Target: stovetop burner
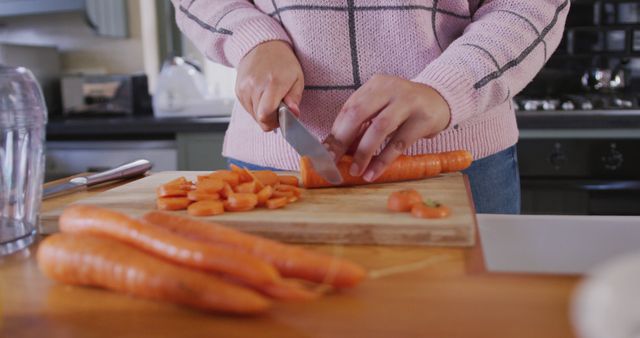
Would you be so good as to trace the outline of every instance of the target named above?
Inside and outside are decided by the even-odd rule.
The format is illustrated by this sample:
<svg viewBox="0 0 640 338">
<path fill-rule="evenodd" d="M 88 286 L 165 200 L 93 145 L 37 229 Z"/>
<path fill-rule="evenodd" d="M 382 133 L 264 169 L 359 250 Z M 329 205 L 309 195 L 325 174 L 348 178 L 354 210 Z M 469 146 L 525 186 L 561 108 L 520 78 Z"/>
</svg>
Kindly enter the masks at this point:
<svg viewBox="0 0 640 338">
<path fill-rule="evenodd" d="M 636 110 L 640 109 L 639 97 L 617 94 L 576 94 L 574 95 L 561 95 L 557 97 L 547 97 L 543 98 L 535 97 L 519 97 L 514 99 L 514 106 L 516 110 L 527 111 L 569 111 L 580 110 L 584 111 L 597 110 Z"/>
</svg>

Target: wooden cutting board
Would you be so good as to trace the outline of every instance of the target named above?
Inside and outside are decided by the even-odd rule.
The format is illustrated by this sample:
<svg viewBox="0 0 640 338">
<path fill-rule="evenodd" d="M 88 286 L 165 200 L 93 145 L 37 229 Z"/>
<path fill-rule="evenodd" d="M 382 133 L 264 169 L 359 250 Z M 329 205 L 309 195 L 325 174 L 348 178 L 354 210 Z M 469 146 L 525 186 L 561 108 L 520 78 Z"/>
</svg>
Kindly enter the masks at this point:
<svg viewBox="0 0 640 338">
<path fill-rule="evenodd" d="M 401 245 L 473 246 L 474 242 L 476 218 L 466 177 L 458 172 L 418 181 L 366 185 L 354 187 L 305 190 L 300 201 L 278 210 L 257 209 L 249 212 L 228 213 L 201 219 L 221 223 L 245 231 L 288 242 L 307 243 Z M 134 216 L 140 216 L 155 208 L 155 187 L 182 175 L 192 180 L 202 172 L 171 171 L 157 173 L 77 202 L 109 208 Z M 393 213 L 386 210 L 386 199 L 391 192 L 407 188 L 415 188 L 425 197 L 437 200 L 452 208 L 452 215 L 446 218 L 434 220 L 413 218 L 409 213 Z M 52 233 L 57 231 L 57 219 L 62 210 L 52 210 L 41 215 L 41 233 Z M 184 211 L 177 212 L 186 215 Z"/>
</svg>

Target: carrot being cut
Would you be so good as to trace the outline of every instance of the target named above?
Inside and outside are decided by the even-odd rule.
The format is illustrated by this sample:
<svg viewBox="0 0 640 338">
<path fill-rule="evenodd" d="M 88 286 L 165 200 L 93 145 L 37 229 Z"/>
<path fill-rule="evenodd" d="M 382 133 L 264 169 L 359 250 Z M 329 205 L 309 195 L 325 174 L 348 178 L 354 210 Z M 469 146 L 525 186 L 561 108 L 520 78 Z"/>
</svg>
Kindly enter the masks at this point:
<svg viewBox="0 0 640 338">
<path fill-rule="evenodd" d="M 387 208 L 391 211 L 402 212 L 406 212 L 410 211 L 415 204 L 422 203 L 422 197 L 419 192 L 414 189 L 406 189 L 402 190 L 396 191 L 389 195 L 387 203 Z"/>
<path fill-rule="evenodd" d="M 59 218 L 59 227 L 62 232 L 73 233 L 83 233 L 108 237 L 121 241 L 157 256 L 185 266 L 212 272 L 227 274 L 257 288 L 279 281 L 280 277 L 277 271 L 269 264 L 254 256 L 224 247 L 210 245 L 185 238 L 156 225 L 137 220 L 115 211 L 88 205 L 73 205 L 65 209 Z"/>
<path fill-rule="evenodd" d="M 187 208 L 192 201 L 186 197 L 161 197 L 156 199 L 156 205 L 159 210 L 183 210 Z"/>
<path fill-rule="evenodd" d="M 49 235 L 39 245 L 37 253 L 38 268 L 49 278 L 68 284 L 100 287 L 125 293 L 137 297 L 171 302 L 205 310 L 239 314 L 251 314 L 265 312 L 270 306 L 270 302 L 262 296 L 251 290 L 232 284 L 212 275 L 175 265 L 153 256 L 113 239 L 83 234 L 64 234 Z"/>
<path fill-rule="evenodd" d="M 224 213 L 224 206 L 222 201 L 216 200 L 203 200 L 194 203 L 190 205 L 187 209 L 188 214 L 194 216 L 211 216 L 220 214 Z"/>
<path fill-rule="evenodd" d="M 472 158 L 471 154 L 467 151 L 463 150 L 436 154 L 427 154 L 411 156 L 400 155 L 373 183 L 391 182 L 420 179 L 437 176 L 441 173 L 463 170 L 471 164 Z M 327 187 L 334 186 L 322 178 L 313 168 L 310 159 L 306 157 L 302 157 L 300 161 L 300 172 L 302 179 L 302 183 L 305 188 L 313 188 Z M 339 170 L 343 178 L 342 186 L 368 184 L 361 176 L 351 176 L 349 172 L 353 159 L 349 156 L 344 156 L 337 164 Z"/>
<path fill-rule="evenodd" d="M 143 220 L 169 230 L 177 234 L 193 239 L 209 243 L 226 245 L 237 250 L 249 253 L 266 260 L 275 266 L 283 277 L 304 279 L 319 283 L 325 283 L 340 288 L 353 287 L 365 278 L 366 272 L 362 267 L 347 260 L 318 253 L 292 245 L 283 244 L 278 242 L 244 233 L 218 224 L 199 221 L 194 219 L 164 212 L 153 211 L 144 215 Z"/>
<path fill-rule="evenodd" d="M 444 152 L 436 154 L 439 156 L 441 164 L 441 169 L 443 173 L 454 172 L 463 170 L 469 167 L 473 161 L 472 153 L 464 150 L 455 150 L 457 151 Z"/>
</svg>

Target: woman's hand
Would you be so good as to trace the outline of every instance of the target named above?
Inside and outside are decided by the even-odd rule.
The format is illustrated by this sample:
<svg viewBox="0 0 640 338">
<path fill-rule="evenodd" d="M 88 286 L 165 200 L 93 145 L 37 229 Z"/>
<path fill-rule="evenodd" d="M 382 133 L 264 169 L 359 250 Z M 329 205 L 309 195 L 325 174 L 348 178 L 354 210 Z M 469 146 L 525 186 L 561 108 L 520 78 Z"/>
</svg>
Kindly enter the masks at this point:
<svg viewBox="0 0 640 338">
<path fill-rule="evenodd" d="M 351 176 L 359 176 L 364 174 L 363 178 L 370 182 L 376 179 L 387 167 L 395 159 L 420 138 L 434 136 L 448 126 L 451 117 L 449 105 L 436 90 L 426 85 L 391 76 L 375 75 L 355 92 L 351 96 L 343 106 L 334 123 L 330 136 L 325 141 L 325 145 L 334 153 L 336 161 L 350 149 L 355 149 L 354 161 L 350 169 Z M 389 142 L 379 155 L 372 159 L 373 155 L 389 137 Z"/>
<path fill-rule="evenodd" d="M 236 94 L 243 107 L 250 113 L 265 132 L 278 128 L 277 107 L 282 100 L 288 105 L 295 114 L 299 114 L 299 105 L 304 87 L 304 81 L 301 67 L 291 47 L 284 41 L 268 41 L 257 46 L 242 59 L 237 67 Z"/>
</svg>

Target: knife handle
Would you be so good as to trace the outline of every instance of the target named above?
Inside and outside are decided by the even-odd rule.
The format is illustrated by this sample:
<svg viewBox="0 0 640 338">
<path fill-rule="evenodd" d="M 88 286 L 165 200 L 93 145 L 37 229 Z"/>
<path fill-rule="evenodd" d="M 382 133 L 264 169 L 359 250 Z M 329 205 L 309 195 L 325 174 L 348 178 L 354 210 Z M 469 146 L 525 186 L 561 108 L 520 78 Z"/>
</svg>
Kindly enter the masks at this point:
<svg viewBox="0 0 640 338">
<path fill-rule="evenodd" d="M 145 159 L 142 159 L 127 163 L 112 169 L 92 175 L 86 176 L 86 185 L 91 186 L 109 181 L 128 178 L 132 177 L 141 176 L 152 168 L 152 163 Z"/>
</svg>

